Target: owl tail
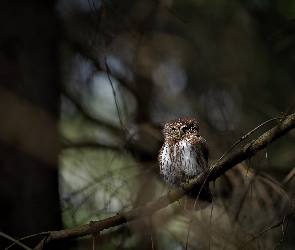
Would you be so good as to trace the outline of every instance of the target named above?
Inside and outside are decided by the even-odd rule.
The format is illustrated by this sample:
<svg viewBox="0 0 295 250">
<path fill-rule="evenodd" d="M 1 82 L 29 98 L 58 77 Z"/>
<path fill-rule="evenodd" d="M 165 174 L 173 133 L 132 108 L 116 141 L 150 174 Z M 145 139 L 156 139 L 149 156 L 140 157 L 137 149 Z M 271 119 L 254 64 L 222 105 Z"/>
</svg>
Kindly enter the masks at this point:
<svg viewBox="0 0 295 250">
<path fill-rule="evenodd" d="M 212 203 L 213 198 L 212 193 L 209 187 L 209 183 L 205 183 L 207 184 L 204 184 L 201 190 L 201 192 L 199 187 L 194 188 L 189 191 L 189 193 L 193 198 L 197 198 L 201 200 L 206 201 L 210 203 Z"/>
<path fill-rule="evenodd" d="M 184 209 L 187 210 L 191 211 L 192 210 L 196 211 L 204 209 L 211 205 L 211 204 L 213 201 L 213 196 L 211 191 L 209 187 L 209 183 L 205 183 L 207 184 L 204 184 L 201 191 L 199 187 L 194 188 L 189 191 L 189 195 L 187 195 L 184 199 Z"/>
</svg>

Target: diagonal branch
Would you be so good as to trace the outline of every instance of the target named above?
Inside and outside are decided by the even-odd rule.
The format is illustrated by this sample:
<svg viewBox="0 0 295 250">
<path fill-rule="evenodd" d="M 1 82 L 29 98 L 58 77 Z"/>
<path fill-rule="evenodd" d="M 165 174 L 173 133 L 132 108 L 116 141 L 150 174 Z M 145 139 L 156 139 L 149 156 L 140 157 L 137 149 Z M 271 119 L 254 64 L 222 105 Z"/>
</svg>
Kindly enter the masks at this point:
<svg viewBox="0 0 295 250">
<path fill-rule="evenodd" d="M 205 182 L 213 181 L 230 169 L 239 163 L 255 155 L 256 153 L 265 148 L 273 142 L 290 131 L 295 128 L 295 114 L 291 114 L 281 119 L 280 123 L 254 140 L 238 150 L 224 157 L 218 164 L 212 165 L 209 169 L 183 185 L 183 188 L 178 188 L 161 197 L 154 201 L 130 211 L 120 214 L 98 221 L 93 221 L 86 225 L 83 225 L 75 228 L 58 231 L 54 231 L 48 232 L 48 236 L 35 248 L 40 249 L 49 242 L 58 240 L 76 238 L 88 235 L 97 235 L 102 231 L 109 228 L 121 225 L 127 222 L 133 221 L 140 218 L 149 216 L 173 203 L 183 197 L 187 193 L 182 189 L 189 190 L 195 187 L 199 187 L 200 189 Z"/>
</svg>

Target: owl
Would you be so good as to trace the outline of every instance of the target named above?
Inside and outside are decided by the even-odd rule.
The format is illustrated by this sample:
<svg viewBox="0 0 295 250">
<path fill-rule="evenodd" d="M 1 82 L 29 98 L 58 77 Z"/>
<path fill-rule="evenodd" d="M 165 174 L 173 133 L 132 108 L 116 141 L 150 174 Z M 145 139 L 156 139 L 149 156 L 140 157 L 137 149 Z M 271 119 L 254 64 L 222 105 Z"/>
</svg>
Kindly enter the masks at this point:
<svg viewBox="0 0 295 250">
<path fill-rule="evenodd" d="M 172 186 L 179 187 L 183 183 L 194 177 L 208 168 L 208 160 L 210 152 L 209 147 L 205 139 L 199 135 L 199 127 L 197 121 L 192 118 L 181 118 L 179 119 L 173 120 L 166 123 L 163 130 L 164 136 L 164 143 L 158 155 L 158 161 L 160 168 L 160 172 L 166 182 L 170 183 Z M 208 183 L 203 186 L 202 191 L 192 189 L 189 193 L 192 197 L 207 201 L 208 202 L 212 202 L 212 195 Z"/>
</svg>

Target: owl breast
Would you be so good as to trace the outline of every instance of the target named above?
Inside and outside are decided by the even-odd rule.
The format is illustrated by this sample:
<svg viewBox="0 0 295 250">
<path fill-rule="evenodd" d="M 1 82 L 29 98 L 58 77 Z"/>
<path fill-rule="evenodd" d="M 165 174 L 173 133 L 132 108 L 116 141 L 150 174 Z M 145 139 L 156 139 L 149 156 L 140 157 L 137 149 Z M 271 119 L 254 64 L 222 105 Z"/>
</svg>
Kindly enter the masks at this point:
<svg viewBox="0 0 295 250">
<path fill-rule="evenodd" d="M 163 176 L 165 180 L 174 186 L 179 186 L 181 183 L 190 179 L 197 175 L 206 169 L 207 163 L 203 160 L 204 156 L 198 154 L 202 154 L 196 145 L 191 144 L 189 140 L 182 140 L 177 142 L 171 142 L 167 141 L 163 144 L 162 149 L 159 155 L 160 172 Z"/>
</svg>

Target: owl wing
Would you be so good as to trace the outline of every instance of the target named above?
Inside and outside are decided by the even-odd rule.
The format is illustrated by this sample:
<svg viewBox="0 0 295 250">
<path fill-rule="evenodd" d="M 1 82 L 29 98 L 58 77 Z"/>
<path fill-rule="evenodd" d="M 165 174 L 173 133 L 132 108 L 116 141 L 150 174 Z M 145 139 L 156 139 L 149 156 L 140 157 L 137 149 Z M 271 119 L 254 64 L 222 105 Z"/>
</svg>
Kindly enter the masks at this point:
<svg viewBox="0 0 295 250">
<path fill-rule="evenodd" d="M 210 150 L 208 145 L 205 139 L 200 136 L 197 138 L 199 138 L 199 142 L 201 149 L 203 155 L 207 163 L 208 163 L 209 158 L 210 154 Z"/>
<path fill-rule="evenodd" d="M 194 147 L 195 148 L 197 164 L 197 166 L 201 167 L 203 171 L 207 170 L 208 166 L 208 161 L 210 154 L 210 150 L 208 145 L 205 139 L 198 135 L 197 136 L 193 136 L 190 141 L 193 148 Z M 202 186 L 201 192 L 199 187 L 191 189 L 189 193 L 193 198 L 197 198 L 204 201 L 206 202 L 198 204 L 197 202 L 197 206 L 202 207 L 203 210 L 205 208 L 212 202 L 213 198 L 211 191 L 209 187 L 209 183 L 207 183 Z M 191 211 L 190 207 L 192 208 L 196 207 L 195 206 L 194 202 L 193 205 L 189 204 L 187 204 L 187 209 Z"/>
<path fill-rule="evenodd" d="M 195 151 L 197 155 L 197 160 L 200 166 L 203 166 L 203 171 L 207 169 L 208 165 L 208 161 L 210 154 L 210 150 L 208 145 L 205 139 L 202 137 L 198 135 L 197 136 L 193 136 L 190 138 L 190 142 L 193 148 L 195 148 Z"/>
</svg>

